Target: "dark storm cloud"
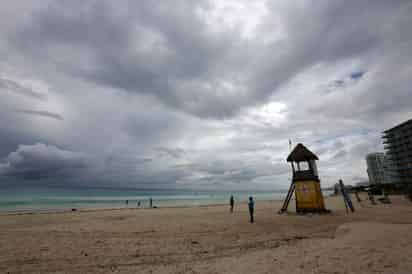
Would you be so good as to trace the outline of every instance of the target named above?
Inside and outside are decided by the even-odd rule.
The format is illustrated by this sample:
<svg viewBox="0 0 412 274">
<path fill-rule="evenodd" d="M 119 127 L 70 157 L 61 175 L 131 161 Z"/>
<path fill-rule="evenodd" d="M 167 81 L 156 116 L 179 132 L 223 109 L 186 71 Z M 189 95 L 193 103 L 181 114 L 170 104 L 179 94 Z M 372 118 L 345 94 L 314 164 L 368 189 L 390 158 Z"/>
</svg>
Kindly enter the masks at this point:
<svg viewBox="0 0 412 274">
<path fill-rule="evenodd" d="M 279 87 L 299 73 L 319 62 L 333 62 L 354 57 L 377 49 L 383 45 L 392 27 L 405 22 L 389 21 L 384 29 L 375 27 L 389 14 L 394 14 L 411 6 L 406 2 L 358 1 L 356 5 L 350 5 L 342 1 L 332 2 L 321 1 L 315 5 L 305 1 L 303 7 L 295 7 L 293 3 L 278 15 L 278 7 L 273 2 L 273 19 L 282 18 L 288 39 L 284 41 L 277 41 L 264 45 L 257 41 L 253 43 L 245 41 L 235 32 L 212 33 L 199 15 L 199 10 L 209 10 L 207 2 L 178 1 L 174 3 L 155 3 L 151 1 L 141 1 L 137 2 L 121 1 L 115 5 L 101 1 L 63 1 L 54 3 L 47 8 L 34 14 L 32 20 L 14 36 L 14 43 L 23 49 L 45 55 L 44 48 L 63 48 L 61 52 L 48 54 L 62 69 L 94 82 L 135 93 L 153 96 L 166 105 L 203 117 L 225 117 L 234 115 L 241 108 L 263 102 Z M 85 55 L 91 60 L 88 64 L 57 61 L 60 54 L 65 54 L 64 47 L 73 48 L 66 52 L 78 60 Z M 269 27 L 276 23 L 269 17 L 262 25 Z M 247 50 L 247 43 L 255 47 L 252 52 Z M 122 3 L 128 7 L 122 9 Z M 234 90 L 228 87 L 228 82 Z"/>
<path fill-rule="evenodd" d="M 16 151 L 9 154 L 0 165 L 0 175 L 30 180 L 33 179 L 43 179 L 51 177 L 72 175 L 82 169 L 87 168 L 87 163 L 86 158 L 83 154 L 65 150 L 63 150 L 55 146 L 38 143 L 33 145 L 19 145 Z"/>
<path fill-rule="evenodd" d="M 321 174 L 330 179 L 345 173 L 350 178 L 362 177 L 365 152 L 381 149 L 380 132 L 386 127 L 410 117 L 410 85 L 412 46 L 412 4 L 408 1 L 299 1 L 266 1 L 264 16 L 257 18 L 252 9 L 247 9 L 247 14 L 230 13 L 230 8 L 224 7 L 220 19 L 215 19 L 212 1 L 179 0 L 171 2 L 137 1 L 51 1 L 47 4 L 16 2 L 0 11 L 0 38 L 1 70 L 8 71 L 0 79 L 0 89 L 6 91 L 0 103 L 0 136 L 8 136 L 0 142 L 0 153 L 3 157 L 2 172 L 11 176 L 22 174 L 21 178 L 50 177 L 61 172 L 76 175 L 87 169 L 96 169 L 91 182 L 102 182 L 113 185 L 137 185 L 171 187 L 209 184 L 222 186 L 226 183 L 253 187 L 260 182 L 286 184 L 289 168 L 284 159 L 288 153 L 288 139 L 303 142 L 320 155 Z M 27 76 L 50 87 L 46 97 L 22 81 Z M 67 160 L 70 151 L 79 151 L 81 155 L 92 155 L 92 163 L 80 167 L 83 160 Z M 244 34 L 242 24 L 251 19 L 258 22 L 247 38 Z M 42 145 L 22 146 L 7 156 L 19 144 L 32 144 L 36 142 L 59 144 L 60 148 Z M 30 115 L 60 120 L 65 122 L 51 123 L 46 119 L 30 119 Z M 230 25 L 233 15 L 241 24 Z M 11 110 L 23 110 L 26 115 L 19 115 Z M 48 155 L 42 158 L 34 147 Z M 251 1 L 237 1 L 240 6 Z"/>
<path fill-rule="evenodd" d="M 73 1 L 69 2 L 55 2 L 49 8 L 33 15 L 33 21 L 23 27 L 13 38 L 15 44 L 26 51 L 31 51 L 33 55 L 45 56 L 43 49 L 57 47 L 63 45 L 74 49 L 75 58 L 80 58 L 84 52 L 93 60 L 88 66 L 78 67 L 79 62 L 71 65 L 70 61 L 60 64 L 60 68 L 78 76 L 94 82 L 135 93 L 151 95 L 167 105 L 194 113 L 220 116 L 219 109 L 210 113 L 203 104 L 210 102 L 221 105 L 221 112 L 231 112 L 225 100 L 218 100 L 212 90 L 203 88 L 206 83 L 215 81 L 218 73 L 226 73 L 218 68 L 231 50 L 231 39 L 235 38 L 228 34 L 217 36 L 208 32 L 206 24 L 196 15 L 196 9 L 202 7 L 202 2 L 182 1 L 158 4 L 151 1 L 140 1 L 136 3 L 122 1 L 123 4 L 130 5 L 130 10 L 121 10 L 117 16 L 113 10 L 117 9 L 102 1 L 87 3 Z M 60 56 L 55 56 L 52 52 L 50 61 L 56 63 Z M 209 96 L 205 96 L 204 92 L 210 92 Z M 79 5 L 83 6 L 79 13 Z"/>
<path fill-rule="evenodd" d="M 31 136 L 24 135 L 17 131 L 11 131 L 3 129 L 1 129 L 0 132 L 0 161 L 10 153 L 14 151 L 19 144 L 27 144 L 34 143 L 39 140 L 37 140 Z"/>
<path fill-rule="evenodd" d="M 37 116 L 54 119 L 57 120 L 63 120 L 63 116 L 57 113 L 47 111 L 31 110 L 19 110 L 16 112 L 28 115 L 32 115 Z"/>
<path fill-rule="evenodd" d="M 35 99 L 42 100 L 46 98 L 46 95 L 42 93 L 33 90 L 32 88 L 28 87 L 10 79 L 2 78 L 0 76 L 0 89 L 2 89 L 6 90 L 10 92 L 13 92 L 17 94 Z"/>
</svg>

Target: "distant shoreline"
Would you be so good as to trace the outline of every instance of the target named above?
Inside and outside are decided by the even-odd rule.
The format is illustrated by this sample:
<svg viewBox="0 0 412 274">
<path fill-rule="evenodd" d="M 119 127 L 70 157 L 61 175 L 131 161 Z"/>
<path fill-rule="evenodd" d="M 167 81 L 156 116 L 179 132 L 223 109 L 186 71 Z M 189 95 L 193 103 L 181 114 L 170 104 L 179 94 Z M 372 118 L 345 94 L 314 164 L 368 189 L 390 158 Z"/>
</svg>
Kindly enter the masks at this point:
<svg viewBox="0 0 412 274">
<path fill-rule="evenodd" d="M 0 209 L 0 216 L 5 215 L 20 215 L 43 214 L 54 214 L 76 212 L 90 212 L 103 211 L 126 210 L 143 210 L 162 209 L 185 208 L 195 208 L 210 207 L 223 206 L 228 205 L 228 201 L 216 202 L 218 201 L 212 201 L 211 203 L 197 204 L 159 204 L 154 198 L 153 203 L 154 208 L 150 208 L 144 204 L 142 207 L 132 206 L 139 200 L 129 200 L 129 208 L 124 204 L 117 206 L 104 205 L 100 206 L 89 206 L 91 207 L 83 206 L 72 206 L 57 208 L 51 208 L 15 209 Z M 266 197 L 261 199 L 256 199 L 257 202 L 282 202 L 286 193 L 281 197 L 274 197 L 270 199 Z M 236 201 L 236 204 L 246 204 L 248 200 L 243 200 L 241 201 Z M 334 195 L 324 193 L 325 198 Z M 294 200 L 294 197 L 291 199 Z"/>
<path fill-rule="evenodd" d="M 168 209 L 193 208 L 204 208 L 211 207 L 228 206 L 228 203 L 214 203 L 212 204 L 192 205 L 158 206 L 154 205 L 154 208 L 144 207 L 117 207 L 119 208 L 113 207 L 89 207 L 91 208 L 85 207 L 61 208 L 62 209 L 28 209 L 18 210 L 20 209 L 12 210 L 0 210 L 0 216 L 26 215 L 45 214 L 57 214 L 72 213 L 76 213 L 83 212 L 81 213 L 92 212 L 108 211 L 127 210 L 145 210 Z M 271 200 L 257 200 L 257 202 L 281 202 L 283 199 L 273 199 Z M 246 205 L 247 201 L 236 202 L 239 204 Z"/>
<path fill-rule="evenodd" d="M 286 193 L 274 191 L 274 192 L 214 192 L 161 192 L 147 192 L 113 191 L 102 190 L 98 191 L 86 192 L 82 190 L 68 190 L 32 189 L 23 191 L 6 191 L 0 194 L 0 214 L 26 214 L 73 211 L 71 209 L 82 210 L 108 210 L 128 208 L 150 208 L 150 197 L 153 201 L 153 205 L 160 208 L 191 207 L 218 205 L 228 204 L 230 195 L 234 195 L 236 203 L 247 200 L 249 196 L 253 196 L 257 201 L 270 200 L 282 200 Z"/>
</svg>

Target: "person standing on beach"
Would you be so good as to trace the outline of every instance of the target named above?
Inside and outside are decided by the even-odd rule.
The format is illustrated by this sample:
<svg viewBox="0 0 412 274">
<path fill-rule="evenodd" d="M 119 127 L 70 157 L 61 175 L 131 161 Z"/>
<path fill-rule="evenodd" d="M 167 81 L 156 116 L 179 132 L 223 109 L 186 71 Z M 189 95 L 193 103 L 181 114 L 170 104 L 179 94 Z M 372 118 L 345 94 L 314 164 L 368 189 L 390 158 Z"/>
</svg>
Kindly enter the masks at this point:
<svg viewBox="0 0 412 274">
<path fill-rule="evenodd" d="M 153 202 L 151 197 L 150 196 L 149 202 L 149 206 L 151 209 L 153 205 L 152 201 Z"/>
<path fill-rule="evenodd" d="M 250 196 L 249 199 L 248 205 L 250 217 L 250 223 L 254 223 L 254 201 L 252 196 Z"/>
<path fill-rule="evenodd" d="M 230 212 L 233 213 L 234 205 L 234 199 L 233 195 L 231 195 L 230 200 Z"/>
</svg>

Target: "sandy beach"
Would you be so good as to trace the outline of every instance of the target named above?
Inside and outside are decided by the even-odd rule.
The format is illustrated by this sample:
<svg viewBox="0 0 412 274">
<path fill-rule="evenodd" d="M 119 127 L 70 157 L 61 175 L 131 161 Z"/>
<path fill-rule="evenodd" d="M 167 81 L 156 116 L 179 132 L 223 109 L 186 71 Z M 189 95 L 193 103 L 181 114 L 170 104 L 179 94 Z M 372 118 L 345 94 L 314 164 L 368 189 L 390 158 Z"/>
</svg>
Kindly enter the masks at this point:
<svg viewBox="0 0 412 274">
<path fill-rule="evenodd" d="M 300 216 L 293 214 L 277 215 L 281 201 L 256 202 L 256 223 L 249 224 L 246 204 L 237 204 L 234 213 L 230 215 L 228 206 L 212 206 L 181 208 L 132 209 L 21 214 L 0 213 L 0 273 L 290 273 L 412 273 L 412 204 L 401 196 L 392 197 L 393 204 L 387 205 L 380 204 L 373 206 L 366 201 L 354 204 L 357 210 L 354 214 L 346 214 L 341 197 L 328 197 L 325 204 L 333 213 L 326 215 L 308 215 Z"/>
</svg>

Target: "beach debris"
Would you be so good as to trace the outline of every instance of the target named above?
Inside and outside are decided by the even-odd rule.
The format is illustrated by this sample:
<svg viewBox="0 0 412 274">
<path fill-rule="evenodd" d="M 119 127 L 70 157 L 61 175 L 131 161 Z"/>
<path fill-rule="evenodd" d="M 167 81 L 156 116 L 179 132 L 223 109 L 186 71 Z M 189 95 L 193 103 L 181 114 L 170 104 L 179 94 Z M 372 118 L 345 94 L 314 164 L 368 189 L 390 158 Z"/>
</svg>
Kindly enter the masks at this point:
<svg viewBox="0 0 412 274">
<path fill-rule="evenodd" d="M 76 208 L 72 208 L 71 211 L 73 212 L 78 210 Z"/>
<path fill-rule="evenodd" d="M 194 240 L 193 241 L 192 239 L 191 244 L 195 245 L 199 244 L 199 242 Z"/>
</svg>

